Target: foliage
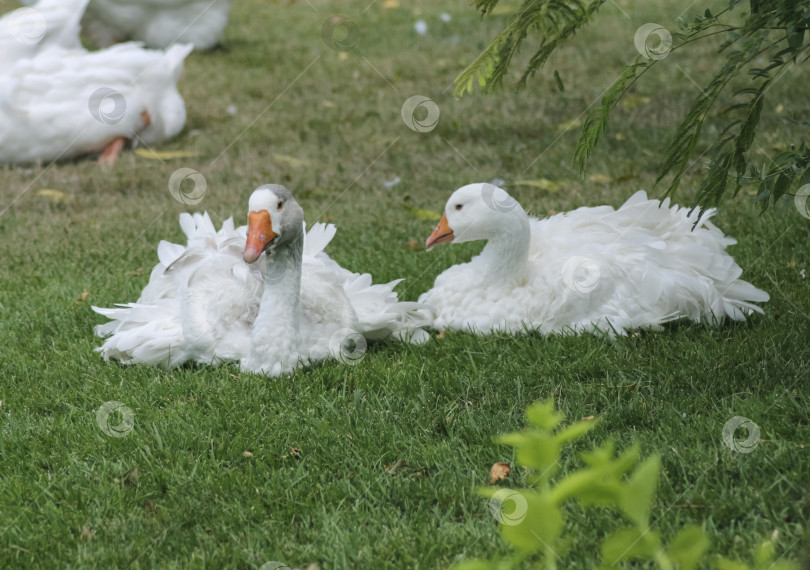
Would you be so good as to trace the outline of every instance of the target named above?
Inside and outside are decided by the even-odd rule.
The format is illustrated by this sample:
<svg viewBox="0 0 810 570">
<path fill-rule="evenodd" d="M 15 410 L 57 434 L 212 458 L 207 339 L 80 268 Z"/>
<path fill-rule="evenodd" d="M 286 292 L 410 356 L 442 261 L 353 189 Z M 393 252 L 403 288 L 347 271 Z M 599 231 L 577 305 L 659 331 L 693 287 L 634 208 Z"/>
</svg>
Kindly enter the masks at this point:
<svg viewBox="0 0 810 570">
<path fill-rule="evenodd" d="M 515 448 L 518 462 L 530 470 L 530 489 L 517 490 L 484 488 L 479 492 L 490 499 L 490 511 L 500 523 L 501 535 L 517 551 L 510 559 L 497 561 L 469 561 L 456 566 L 456 570 L 504 570 L 530 561 L 535 568 L 556 569 L 570 548 L 570 539 L 563 535 L 564 529 L 569 529 L 569 535 L 581 534 L 567 515 L 570 511 L 568 503 L 574 503 L 581 508 L 603 507 L 616 509 L 628 524 L 611 532 L 600 546 L 602 568 L 613 568 L 617 563 L 635 560 L 649 560 L 662 570 L 693 570 L 704 559 L 711 543 L 699 525 L 685 526 L 665 545 L 650 519 L 660 471 L 660 458 L 657 454 L 641 461 L 638 444 L 617 455 L 611 440 L 581 456 L 586 466 L 554 480 L 562 459 L 563 446 L 581 437 L 594 425 L 594 421 L 582 421 L 560 429 L 563 415 L 555 412 L 553 401 L 534 403 L 526 410 L 531 429 L 502 436 L 497 440 Z M 775 544 L 771 539 L 761 544 L 755 554 L 753 569 L 798 570 L 798 565 L 785 561 L 774 562 Z M 751 570 L 750 566 L 723 558 L 712 561 L 718 570 Z"/>
<path fill-rule="evenodd" d="M 732 12 L 743 0 L 730 0 L 726 8 L 714 15 L 709 9 L 691 22 L 680 21 L 677 34 L 660 28 L 661 33 L 646 33 L 637 44 L 640 54 L 610 87 L 584 122 L 574 159 L 582 176 L 588 158 L 607 127 L 610 116 L 617 103 L 650 68 L 661 63 L 670 52 L 694 47 L 693 43 L 719 35 L 724 36 L 718 52 L 724 55 L 725 61 L 697 98 L 679 126 L 666 151 L 656 179 L 657 184 L 671 175 L 666 194 L 674 194 L 691 162 L 706 155 L 709 159 L 709 165 L 694 201 L 704 207 L 718 204 L 730 183 L 735 196 L 744 185 L 758 184 L 758 201 L 764 209 L 794 188 L 810 182 L 810 152 L 803 142 L 759 168 L 747 156 L 757 131 L 767 91 L 791 64 L 805 62 L 810 46 L 804 40 L 810 21 L 810 2 L 785 0 L 750 0 L 748 13 L 741 14 L 740 21 L 732 21 Z M 485 51 L 456 79 L 456 96 L 472 91 L 476 82 L 486 91 L 501 83 L 513 56 L 530 31 L 540 34 L 540 45 L 520 79 L 521 87 L 545 63 L 551 53 L 591 19 L 604 1 L 524 0 L 523 5 Z M 724 94 L 728 100 L 718 114 L 724 122 L 717 138 L 704 154 L 699 148 L 704 122 Z M 496 6 L 500 0 L 475 0 L 475 6 L 486 13 Z M 745 72 L 750 80 L 745 86 L 732 86 L 732 80 Z M 760 67 L 755 61 L 767 57 L 768 64 Z M 649 46 L 648 39 L 658 39 L 658 45 Z"/>
</svg>

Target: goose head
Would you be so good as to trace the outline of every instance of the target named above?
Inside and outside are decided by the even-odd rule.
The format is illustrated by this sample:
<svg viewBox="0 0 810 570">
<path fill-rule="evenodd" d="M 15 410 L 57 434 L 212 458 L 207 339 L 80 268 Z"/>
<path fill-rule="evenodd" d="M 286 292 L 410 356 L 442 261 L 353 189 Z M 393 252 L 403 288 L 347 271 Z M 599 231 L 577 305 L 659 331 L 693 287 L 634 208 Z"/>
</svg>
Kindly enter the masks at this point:
<svg viewBox="0 0 810 570">
<path fill-rule="evenodd" d="M 477 183 L 464 186 L 455 191 L 448 200 L 440 222 L 426 242 L 426 248 L 430 248 L 437 244 L 452 241 L 458 243 L 481 240 L 489 240 L 504 234 L 512 234 L 516 229 L 522 232 L 527 223 L 526 215 L 519 203 L 503 189 L 488 183 Z"/>
<path fill-rule="evenodd" d="M 265 251 L 271 257 L 276 250 L 303 238 L 303 210 L 286 187 L 275 184 L 267 184 L 259 187 L 253 192 L 249 200 L 248 229 L 247 241 L 243 254 L 243 258 L 246 263 L 254 263 Z"/>
</svg>

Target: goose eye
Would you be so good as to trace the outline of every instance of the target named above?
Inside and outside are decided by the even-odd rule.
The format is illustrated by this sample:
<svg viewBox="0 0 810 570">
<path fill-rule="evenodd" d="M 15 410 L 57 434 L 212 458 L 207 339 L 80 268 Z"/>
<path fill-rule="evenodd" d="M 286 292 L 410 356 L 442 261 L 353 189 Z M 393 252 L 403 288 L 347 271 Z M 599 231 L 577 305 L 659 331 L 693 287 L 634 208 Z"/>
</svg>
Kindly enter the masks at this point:
<svg viewBox="0 0 810 570">
<path fill-rule="evenodd" d="M 282 210 L 284 202 L 282 201 L 284 200 L 279 200 L 277 204 L 277 209 L 278 211 Z"/>
<path fill-rule="evenodd" d="M 461 204 L 456 204 L 455 206 L 455 210 L 461 210 L 463 207 L 463 205 Z"/>
</svg>

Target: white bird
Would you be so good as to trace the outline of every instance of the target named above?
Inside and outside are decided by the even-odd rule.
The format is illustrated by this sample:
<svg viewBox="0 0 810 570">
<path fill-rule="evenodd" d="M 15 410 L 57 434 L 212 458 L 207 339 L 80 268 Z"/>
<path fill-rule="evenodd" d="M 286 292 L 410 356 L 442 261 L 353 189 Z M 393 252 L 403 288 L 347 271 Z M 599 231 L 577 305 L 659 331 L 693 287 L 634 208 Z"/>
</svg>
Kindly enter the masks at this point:
<svg viewBox="0 0 810 570">
<path fill-rule="evenodd" d="M 147 47 L 161 49 L 176 43 L 190 43 L 198 50 L 209 50 L 217 44 L 227 23 L 231 0 L 91 0 L 82 20 L 82 27 L 99 46 L 106 47 L 121 41 L 132 40 L 143 42 Z M 22 0 L 23 4 L 30 5 L 37 0 Z"/>
<path fill-rule="evenodd" d="M 82 15 L 89 0 L 41 0 L 27 3 L 34 6 L 23 8 L 7 13 L 0 18 L 0 70 L 22 59 L 34 57 L 41 51 L 49 48 L 58 47 L 69 49 L 82 49 L 79 34 Z"/>
<path fill-rule="evenodd" d="M 585 207 L 542 220 L 529 216 L 506 191 L 490 184 L 470 184 L 455 191 L 447 203 L 443 217 L 425 245 L 429 248 L 440 243 L 488 240 L 482 252 L 467 263 L 452 266 L 437 277 L 433 288 L 418 299 L 434 307 L 437 313 L 434 326 L 437 330 L 462 330 L 485 334 L 499 331 L 518 333 L 533 330 L 546 333 L 602 332 L 621 335 L 634 328 L 660 329 L 663 323 L 683 318 L 715 324 L 726 317 L 740 321 L 752 312 L 763 312 L 755 303 L 768 301 L 768 294 L 739 279 L 742 271 L 725 249 L 737 241 L 727 237 L 708 220 L 716 211 L 708 210 L 694 229 L 697 213 L 689 217 L 688 209 L 649 199 L 644 191 L 637 192 L 617 210 L 609 206 Z"/>
<path fill-rule="evenodd" d="M 392 336 L 412 342 L 423 342 L 429 337 L 422 328 L 431 322 L 423 317 L 425 305 L 398 301 L 394 288 L 401 280 L 373 285 L 369 274 L 356 274 L 341 267 L 322 251 L 336 233 L 333 225 L 315 224 L 305 235 L 303 211 L 287 189 L 278 185 L 263 185 L 252 193 L 249 204 L 249 225 L 234 229 L 233 220 L 227 219 L 217 233 L 207 214 L 180 214 L 180 224 L 189 241 L 187 247 L 162 241 L 158 248 L 159 262 L 137 302 L 108 309 L 93 307 L 95 311 L 113 320 L 95 328 L 97 335 L 107 338 L 99 349 L 105 359 L 114 358 L 122 362 L 177 366 L 188 361 L 211 363 L 231 359 L 241 360 L 242 369 L 274 376 L 291 371 L 301 365 L 335 356 L 347 362 L 360 356 L 349 345 Z"/>
<path fill-rule="evenodd" d="M 127 43 L 96 52 L 88 52 L 82 49 L 48 48 L 29 59 L 21 59 L 0 71 L 0 163 L 63 160 L 90 153 L 103 152 L 101 162 L 113 162 L 127 138 L 151 146 L 177 135 L 185 125 L 186 109 L 176 85 L 182 72 L 184 59 L 193 48 L 189 45 L 176 45 L 164 52 L 143 49 L 138 43 Z"/>
</svg>

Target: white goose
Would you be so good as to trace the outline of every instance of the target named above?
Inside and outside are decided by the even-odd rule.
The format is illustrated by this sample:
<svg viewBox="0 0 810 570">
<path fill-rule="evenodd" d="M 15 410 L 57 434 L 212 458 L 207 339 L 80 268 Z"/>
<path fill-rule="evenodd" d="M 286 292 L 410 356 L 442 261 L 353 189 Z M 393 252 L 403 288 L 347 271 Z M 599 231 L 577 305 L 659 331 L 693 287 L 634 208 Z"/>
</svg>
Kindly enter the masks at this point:
<svg viewBox="0 0 810 570">
<path fill-rule="evenodd" d="M 40 52 L 49 48 L 58 47 L 69 49 L 81 49 L 79 34 L 82 15 L 89 0 L 40 0 L 27 3 L 34 5 L 29 8 L 22 8 L 5 14 L 0 20 L 0 70 L 22 59 L 34 57 Z"/>
<path fill-rule="evenodd" d="M 82 21 L 83 28 L 98 45 L 105 47 L 126 40 L 142 41 L 149 48 L 166 48 L 175 43 L 188 43 L 198 50 L 208 50 L 216 45 L 227 23 L 231 0 L 91 0 Z M 22 0 L 23 4 L 30 5 L 37 0 Z"/>
<path fill-rule="evenodd" d="M 419 298 L 437 310 L 436 329 L 465 330 L 484 334 L 499 331 L 517 333 L 532 330 L 548 333 L 598 331 L 619 335 L 638 327 L 660 330 L 662 323 L 682 318 L 712 323 L 727 317 L 738 321 L 760 308 L 752 303 L 769 301 L 767 293 L 738 278 L 742 271 L 725 249 L 736 241 L 727 237 L 709 221 L 715 210 L 707 211 L 693 231 L 696 215 L 689 217 L 687 209 L 648 199 L 645 192 L 640 190 L 615 211 L 611 206 L 585 207 L 542 220 L 528 216 L 520 205 L 505 191 L 490 184 L 468 184 L 451 195 L 439 224 L 426 243 L 427 248 L 443 242 L 488 241 L 482 252 L 468 263 L 452 266 L 437 277 L 433 288 Z"/>
<path fill-rule="evenodd" d="M 149 282 L 137 302 L 110 309 L 92 307 L 97 312 L 114 320 L 96 327 L 96 334 L 107 339 L 99 349 L 105 359 L 114 358 L 124 362 L 176 366 L 188 361 L 211 363 L 227 359 L 239 359 L 243 369 L 276 376 L 304 364 L 343 354 L 345 341 L 376 340 L 392 335 L 411 342 L 423 342 L 429 337 L 421 327 L 431 323 L 423 315 L 427 308 L 419 303 L 399 302 L 393 289 L 400 280 L 373 286 L 370 275 L 353 273 L 341 267 L 322 251 L 336 233 L 333 225 L 315 224 L 305 236 L 302 210 L 286 187 L 267 184 L 256 189 L 250 198 L 249 226 L 235 229 L 229 218 L 217 233 L 207 214 L 181 214 L 180 224 L 188 239 L 187 247 L 162 241 L 157 249 L 160 262 L 153 270 Z"/>
<path fill-rule="evenodd" d="M 38 53 L 35 57 L 19 60 L 0 71 L 0 163 L 63 160 L 90 153 L 102 152 L 101 162 L 113 162 L 126 140 L 136 140 L 151 147 L 178 134 L 184 126 L 186 118 L 185 106 L 176 86 L 191 46 L 175 45 L 165 52 L 143 49 L 139 44 L 129 43 L 96 52 L 74 49 L 51 48 Z"/>
</svg>

